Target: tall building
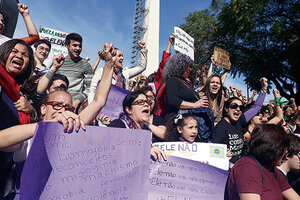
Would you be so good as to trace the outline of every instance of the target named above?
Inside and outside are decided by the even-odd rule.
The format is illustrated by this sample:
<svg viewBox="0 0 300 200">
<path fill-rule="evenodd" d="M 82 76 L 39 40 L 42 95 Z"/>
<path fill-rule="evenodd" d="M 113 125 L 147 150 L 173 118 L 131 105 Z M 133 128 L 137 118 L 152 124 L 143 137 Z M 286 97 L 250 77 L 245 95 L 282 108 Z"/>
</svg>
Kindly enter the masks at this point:
<svg viewBox="0 0 300 200">
<path fill-rule="evenodd" d="M 137 65 L 139 57 L 139 51 L 137 43 L 138 40 L 141 40 L 145 42 L 148 50 L 148 54 L 147 65 L 146 69 L 143 74 L 147 76 L 149 75 L 158 69 L 159 61 L 159 26 L 160 4 L 160 0 L 136 0 L 135 11 L 134 21 L 133 28 L 133 39 L 131 63 L 133 66 Z"/>
</svg>

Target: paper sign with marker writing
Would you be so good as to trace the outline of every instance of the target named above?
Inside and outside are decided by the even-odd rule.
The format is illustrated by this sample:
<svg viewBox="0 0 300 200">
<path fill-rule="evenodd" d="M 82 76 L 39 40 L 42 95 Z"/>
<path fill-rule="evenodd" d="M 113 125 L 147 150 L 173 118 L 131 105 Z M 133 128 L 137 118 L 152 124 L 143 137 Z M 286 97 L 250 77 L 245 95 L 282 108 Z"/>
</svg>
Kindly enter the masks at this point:
<svg viewBox="0 0 300 200">
<path fill-rule="evenodd" d="M 178 27 L 174 27 L 174 32 L 176 35 L 176 37 L 174 43 L 174 50 L 189 56 L 193 61 L 194 59 L 194 39 L 188 34 L 185 31 Z"/>
<path fill-rule="evenodd" d="M 229 160 L 226 156 L 227 149 L 226 145 L 222 144 L 208 143 L 200 143 L 196 142 L 192 143 L 182 142 L 161 142 L 159 143 L 154 143 L 153 145 L 158 147 L 165 151 L 167 155 L 170 155 L 189 159 L 205 163 L 219 168 L 224 170 L 228 170 L 229 166 Z"/>
<path fill-rule="evenodd" d="M 228 52 L 223 49 L 218 47 L 214 47 L 214 59 L 212 63 L 216 65 L 220 66 L 228 70 L 230 70 L 231 66 L 230 63 L 230 56 Z"/>
<path fill-rule="evenodd" d="M 168 156 L 168 161 L 159 162 L 151 161 L 149 183 L 149 192 L 148 199 L 152 200 L 219 200 L 224 199 L 224 189 L 226 184 L 228 173 L 227 171 L 218 168 L 199 162 L 187 159 L 177 157 L 173 156 Z"/>
<path fill-rule="evenodd" d="M 98 116 L 98 117 L 103 114 L 106 115 L 112 119 L 112 120 L 115 119 L 119 118 L 119 115 L 122 111 L 123 113 L 123 108 L 122 104 L 123 100 L 128 93 L 130 93 L 130 91 L 124 89 L 114 85 L 111 85 L 111 87 L 107 100 L 106 104 L 102 109 Z"/>
<path fill-rule="evenodd" d="M 75 132 L 68 134 L 63 132 L 62 124 L 51 122 L 39 124 L 29 155 L 25 163 L 21 179 L 20 200 L 45 199 L 49 200 L 60 199 L 119 199 L 130 199 L 134 200 L 147 199 L 151 137 L 150 132 L 143 130 L 135 130 L 115 128 L 97 127 L 88 126 L 86 131 L 81 130 L 77 133 Z"/>
</svg>

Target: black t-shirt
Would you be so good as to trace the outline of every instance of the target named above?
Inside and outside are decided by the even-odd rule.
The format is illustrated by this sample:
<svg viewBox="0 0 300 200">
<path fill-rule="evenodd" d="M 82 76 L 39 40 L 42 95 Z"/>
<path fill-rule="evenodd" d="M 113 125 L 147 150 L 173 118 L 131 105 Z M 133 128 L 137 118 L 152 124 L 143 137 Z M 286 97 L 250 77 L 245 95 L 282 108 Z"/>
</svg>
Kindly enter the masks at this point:
<svg viewBox="0 0 300 200">
<path fill-rule="evenodd" d="M 229 123 L 223 118 L 215 127 L 214 131 L 213 142 L 216 143 L 226 144 L 227 146 L 230 150 L 232 154 L 232 158 L 229 162 L 236 163 L 239 158 L 241 157 L 243 149 L 244 141 L 244 134 L 242 130 L 242 128 L 246 126 L 246 123 L 245 116 L 242 114 L 237 123 L 233 125 Z"/>
<path fill-rule="evenodd" d="M 126 126 L 124 122 L 120 119 L 116 119 L 112 121 L 108 126 L 109 127 L 124 128 L 126 128 Z"/>
<path fill-rule="evenodd" d="M 167 80 L 166 85 L 166 97 L 168 106 L 167 113 L 167 114 L 174 113 L 178 113 L 180 105 L 181 105 L 182 101 L 192 102 L 192 103 L 196 102 L 199 98 L 199 96 L 197 92 L 190 88 L 180 79 L 175 77 L 172 77 Z"/>
<path fill-rule="evenodd" d="M 165 124 L 164 119 L 161 117 L 157 115 L 153 115 L 153 120 L 152 124 L 156 126 L 164 126 Z M 152 134 L 152 143 L 159 142 L 163 142 L 165 141 L 159 138 L 153 133 Z"/>
</svg>

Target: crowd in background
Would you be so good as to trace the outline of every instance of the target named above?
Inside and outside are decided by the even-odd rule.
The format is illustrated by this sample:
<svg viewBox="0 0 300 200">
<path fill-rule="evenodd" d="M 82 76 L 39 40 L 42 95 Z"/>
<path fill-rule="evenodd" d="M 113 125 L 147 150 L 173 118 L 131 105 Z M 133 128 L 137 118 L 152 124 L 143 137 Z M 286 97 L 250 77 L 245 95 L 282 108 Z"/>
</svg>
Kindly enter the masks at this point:
<svg viewBox="0 0 300 200">
<path fill-rule="evenodd" d="M 190 57 L 178 52 L 172 56 L 170 51 L 176 37 L 174 33 L 170 35 L 167 46 L 156 72 L 148 76 L 142 75 L 147 66 L 147 45 L 139 40 L 140 53 L 139 65 L 127 69 L 123 65 L 123 52 L 111 43 L 105 43 L 98 53 L 98 58 L 92 67 L 88 58 L 80 57 L 83 39 L 79 33 L 71 33 L 66 36 L 67 57 L 60 54 L 53 57 L 52 65 L 47 67 L 44 63 L 51 50 L 51 43 L 47 40 L 39 38 L 37 31 L 29 15 L 29 8 L 23 4 L 18 4 L 18 8 L 26 24 L 29 37 L 9 40 L 0 46 L 0 120 L 0 199 L 18 199 L 21 173 L 31 145 L 37 121 L 56 121 L 63 125 L 65 132 L 70 132 L 74 126 L 76 130 L 87 125 L 149 130 L 152 134 L 152 142 L 170 142 L 179 141 L 191 143 L 196 142 L 208 142 L 226 144 L 228 148 L 227 154 L 231 170 L 225 191 L 228 199 L 299 199 L 300 191 L 299 187 L 300 139 L 300 107 L 293 98 L 283 101 L 279 91 L 275 88 L 272 92 L 275 99 L 265 103 L 265 98 L 269 89 L 268 80 L 263 77 L 259 81 L 262 89 L 254 92 L 249 100 L 238 87 L 231 86 L 229 89 L 223 86 L 229 70 L 220 75 L 212 73 L 214 65 L 203 65 L 195 74 L 191 73 L 193 61 Z M 111 84 L 131 91 L 123 100 L 123 110 L 118 119 L 112 119 L 105 115 L 97 116 L 106 103 Z M 168 159 L 163 150 L 153 146 L 149 154 L 153 159 L 161 161 Z M 4 11 L 0 11 L 0 33 L 4 32 L 7 19 Z M 104 68 L 96 68 L 102 59 L 105 63 Z M 212 54 L 211 61 L 216 58 Z"/>
</svg>

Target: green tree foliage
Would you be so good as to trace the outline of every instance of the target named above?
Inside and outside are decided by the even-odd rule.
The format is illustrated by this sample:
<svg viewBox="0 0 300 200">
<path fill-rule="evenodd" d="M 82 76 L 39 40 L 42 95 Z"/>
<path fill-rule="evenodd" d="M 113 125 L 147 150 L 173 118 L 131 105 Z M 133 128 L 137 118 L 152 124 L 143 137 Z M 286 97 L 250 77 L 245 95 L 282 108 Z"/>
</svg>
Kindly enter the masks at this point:
<svg viewBox="0 0 300 200">
<path fill-rule="evenodd" d="M 225 49 L 230 53 L 231 57 L 232 68 L 231 72 L 233 76 L 242 75 L 246 76 L 245 81 L 252 89 L 259 89 L 258 81 L 260 77 L 265 76 L 280 90 L 281 94 L 287 98 L 293 97 L 300 101 L 299 92 L 295 93 L 294 89 L 296 84 L 299 86 L 300 68 L 299 56 L 300 48 L 299 42 L 300 34 L 300 18 L 299 16 L 300 4 L 298 0 L 232 0 L 225 4 L 221 1 L 214 1 L 215 7 L 201 11 L 192 13 L 186 18 L 186 23 L 181 26 L 183 29 L 194 37 L 196 50 L 195 57 L 195 61 L 199 66 L 207 62 L 212 52 L 213 46 L 218 46 Z"/>
</svg>

